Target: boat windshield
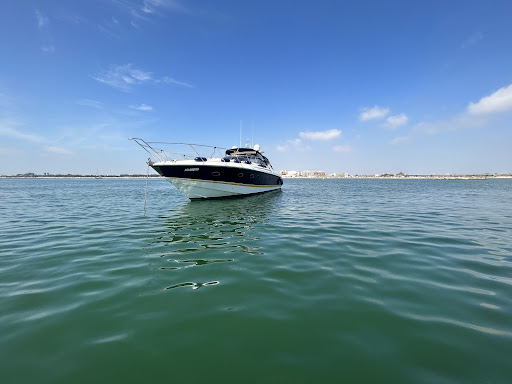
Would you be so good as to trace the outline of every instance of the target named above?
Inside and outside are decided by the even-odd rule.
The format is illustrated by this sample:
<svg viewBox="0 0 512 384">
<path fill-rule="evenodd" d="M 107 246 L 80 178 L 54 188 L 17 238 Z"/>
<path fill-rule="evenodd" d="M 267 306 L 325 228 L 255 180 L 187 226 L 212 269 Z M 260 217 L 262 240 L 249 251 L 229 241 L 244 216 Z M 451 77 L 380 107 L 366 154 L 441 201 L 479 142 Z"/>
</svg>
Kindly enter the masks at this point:
<svg viewBox="0 0 512 384">
<path fill-rule="evenodd" d="M 252 149 L 248 149 L 242 148 L 244 149 L 231 149 L 226 151 L 226 158 L 236 162 L 239 161 L 243 161 L 257 164 L 266 167 L 271 167 L 269 160 L 258 151 Z"/>
</svg>

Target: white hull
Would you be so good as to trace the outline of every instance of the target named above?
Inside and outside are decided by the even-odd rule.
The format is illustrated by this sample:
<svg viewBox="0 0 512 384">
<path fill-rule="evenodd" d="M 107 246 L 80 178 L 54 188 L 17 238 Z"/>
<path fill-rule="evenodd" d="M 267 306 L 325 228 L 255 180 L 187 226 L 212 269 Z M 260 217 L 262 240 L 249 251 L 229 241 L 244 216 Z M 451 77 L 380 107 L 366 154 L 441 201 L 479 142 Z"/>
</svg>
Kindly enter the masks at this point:
<svg viewBox="0 0 512 384">
<path fill-rule="evenodd" d="M 281 189 L 281 185 L 253 185 L 222 182 L 203 180 L 166 177 L 167 181 L 171 183 L 183 194 L 190 199 L 205 199 L 254 194 Z"/>
</svg>

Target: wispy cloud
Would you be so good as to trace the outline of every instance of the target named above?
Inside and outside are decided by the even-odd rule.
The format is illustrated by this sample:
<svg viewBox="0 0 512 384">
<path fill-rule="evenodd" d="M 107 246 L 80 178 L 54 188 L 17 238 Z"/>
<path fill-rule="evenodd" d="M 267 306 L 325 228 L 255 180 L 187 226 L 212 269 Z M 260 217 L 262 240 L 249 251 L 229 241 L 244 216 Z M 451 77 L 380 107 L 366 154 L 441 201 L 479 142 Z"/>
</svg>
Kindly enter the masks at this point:
<svg viewBox="0 0 512 384">
<path fill-rule="evenodd" d="M 192 12 L 180 2 L 176 0 L 110 0 L 124 11 L 130 15 L 130 25 L 135 28 L 141 29 L 144 23 L 150 23 L 155 16 L 162 16 L 169 12 L 185 14 L 191 14 Z"/>
<path fill-rule="evenodd" d="M 467 108 L 467 112 L 472 115 L 484 115 L 500 113 L 512 110 L 512 84 L 511 84 L 500 89 L 488 96 L 481 98 L 478 102 L 474 103 L 470 102 Z"/>
<path fill-rule="evenodd" d="M 48 146 L 44 148 L 45 151 L 53 154 L 64 155 L 65 155 L 67 156 L 75 154 L 73 152 L 67 149 L 55 146 Z"/>
<path fill-rule="evenodd" d="M 84 106 L 91 107 L 97 109 L 103 109 L 103 103 L 100 102 L 95 100 L 89 99 L 82 99 L 77 101 L 77 104 Z"/>
<path fill-rule="evenodd" d="M 176 80 L 167 76 L 162 79 L 162 82 L 169 84 L 179 85 L 182 86 L 186 87 L 193 88 L 194 86 L 188 83 Z"/>
<path fill-rule="evenodd" d="M 145 104 L 142 104 L 138 105 L 130 105 L 130 108 L 141 111 L 152 111 L 153 109 L 153 107 Z"/>
<path fill-rule="evenodd" d="M 137 29 L 140 29 L 140 25 L 136 23 L 136 22 L 132 20 L 130 23 L 131 26 Z"/>
<path fill-rule="evenodd" d="M 121 90 L 128 92 L 131 90 L 132 86 L 152 81 L 151 72 L 145 72 L 134 68 L 132 64 L 123 65 L 112 67 L 108 70 L 90 77 L 102 83 Z"/>
<path fill-rule="evenodd" d="M 461 44 L 461 48 L 464 49 L 470 48 L 471 47 L 479 43 L 484 38 L 484 34 L 481 32 L 476 32 L 468 38 Z"/>
<path fill-rule="evenodd" d="M 181 4 L 175 0 L 143 0 L 141 8 L 140 7 L 141 11 L 147 14 L 152 14 L 156 12 L 160 9 L 183 13 L 187 13 L 188 9 Z"/>
<path fill-rule="evenodd" d="M 448 119 L 431 122 L 421 122 L 415 125 L 413 132 L 423 134 L 436 134 L 441 132 L 458 130 L 461 129 L 474 128 L 478 128 L 488 125 L 489 119 L 483 116 L 472 116 L 466 113 L 464 113 L 452 117 Z"/>
<path fill-rule="evenodd" d="M 386 127 L 393 129 L 395 129 L 408 123 L 408 118 L 404 113 L 400 113 L 402 114 L 391 116 L 389 116 L 386 120 Z"/>
<path fill-rule="evenodd" d="M 92 76 L 91 77 L 99 82 L 129 93 L 135 85 L 164 83 L 168 84 L 172 84 L 189 87 L 192 87 L 192 85 L 172 79 L 168 77 L 159 78 L 154 76 L 151 72 L 141 70 L 136 68 L 131 64 L 125 64 L 127 65 L 113 66 L 107 70 Z"/>
<path fill-rule="evenodd" d="M 336 152 L 343 153 L 347 153 L 352 151 L 353 150 L 352 146 L 348 145 L 337 145 L 333 147 L 333 150 Z"/>
<path fill-rule="evenodd" d="M 87 24 L 88 20 L 84 17 L 68 9 L 67 10 L 61 9 L 58 14 L 57 18 L 61 21 L 62 21 L 76 25 Z"/>
<path fill-rule="evenodd" d="M 390 112 L 389 108 L 379 107 L 380 106 L 375 106 L 371 108 L 366 107 L 362 108 L 359 117 L 360 121 L 366 121 L 370 120 L 381 119 L 388 115 Z"/>
<path fill-rule="evenodd" d="M 49 18 L 40 11 L 35 9 L 35 14 L 36 18 L 37 26 L 40 32 L 42 40 L 42 44 L 40 48 L 44 53 L 53 53 L 56 51 L 55 46 L 52 41 L 53 41 L 52 37 L 49 30 Z"/>
<path fill-rule="evenodd" d="M 38 28 L 41 29 L 45 28 L 49 23 L 49 19 L 38 10 L 35 10 L 35 12 Z"/>
<path fill-rule="evenodd" d="M 107 21 L 102 24 L 98 24 L 97 26 L 98 30 L 107 36 L 112 39 L 119 39 L 121 36 L 118 29 L 118 25 L 115 24 L 110 21 Z"/>
<path fill-rule="evenodd" d="M 41 45 L 41 50 L 46 53 L 54 53 L 55 51 L 55 46 L 51 45 L 43 45 L 42 47 Z"/>
<path fill-rule="evenodd" d="M 410 137 L 408 136 L 403 136 L 401 137 L 397 137 L 392 140 L 391 140 L 390 144 L 395 145 L 401 145 L 406 144 L 410 141 Z"/>
<path fill-rule="evenodd" d="M 40 136 L 28 133 L 25 133 L 19 130 L 13 128 L 9 126 L 5 126 L 0 123 L 0 136 L 10 137 L 24 141 L 39 143 L 47 142 L 47 140 Z"/>
<path fill-rule="evenodd" d="M 341 136 L 342 132 L 341 130 L 333 129 L 329 129 L 331 130 L 321 131 L 317 131 L 313 132 L 309 131 L 299 133 L 299 136 L 304 139 L 316 141 L 321 140 L 330 140 L 335 139 Z"/>
</svg>

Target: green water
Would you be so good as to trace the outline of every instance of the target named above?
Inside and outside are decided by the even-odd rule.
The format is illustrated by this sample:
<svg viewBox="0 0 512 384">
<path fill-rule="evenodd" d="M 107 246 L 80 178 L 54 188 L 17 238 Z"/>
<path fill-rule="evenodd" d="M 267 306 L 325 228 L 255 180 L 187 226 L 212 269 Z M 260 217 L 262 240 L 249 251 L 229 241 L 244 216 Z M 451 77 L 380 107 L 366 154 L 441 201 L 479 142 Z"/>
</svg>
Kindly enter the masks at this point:
<svg viewBox="0 0 512 384">
<path fill-rule="evenodd" d="M 11 180 L 0 180 L 0 383 L 71 383 L 154 382 L 256 383 L 373 382 L 408 383 L 511 383 L 512 373 L 512 180 L 285 180 L 283 191 L 238 199 L 190 202 L 163 180 L 149 180 L 147 216 L 143 216 L 145 180 Z"/>
</svg>

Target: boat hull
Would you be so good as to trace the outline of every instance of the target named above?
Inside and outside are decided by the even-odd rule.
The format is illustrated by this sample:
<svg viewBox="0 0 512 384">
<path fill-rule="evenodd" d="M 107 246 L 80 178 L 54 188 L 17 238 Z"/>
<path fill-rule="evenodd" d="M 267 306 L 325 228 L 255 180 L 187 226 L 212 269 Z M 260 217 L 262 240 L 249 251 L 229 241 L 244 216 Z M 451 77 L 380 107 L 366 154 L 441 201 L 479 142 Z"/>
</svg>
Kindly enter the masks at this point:
<svg viewBox="0 0 512 384">
<path fill-rule="evenodd" d="M 206 164 L 202 163 L 189 163 L 185 164 L 173 163 L 155 163 L 151 165 L 159 174 L 163 176 L 171 183 L 182 193 L 191 200 L 219 198 L 255 194 L 281 189 L 282 184 L 282 180 L 280 176 L 265 169 L 261 169 L 257 166 L 238 165 L 230 164 Z"/>
<path fill-rule="evenodd" d="M 281 185 L 270 186 L 266 185 L 251 185 L 214 181 L 194 179 L 190 179 L 167 177 L 166 180 L 173 184 L 182 194 L 192 200 L 197 200 L 221 198 L 248 195 L 262 193 L 281 189 Z"/>
</svg>

